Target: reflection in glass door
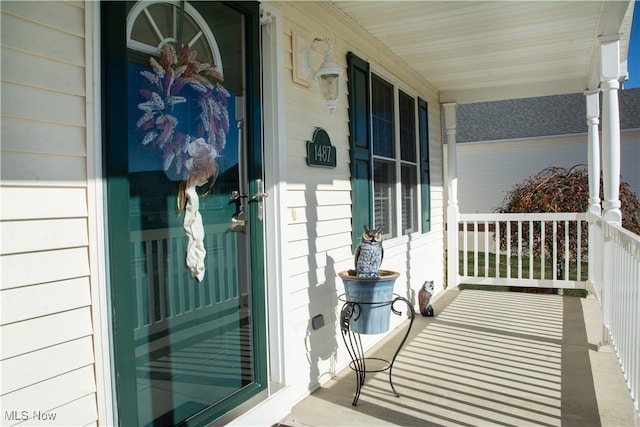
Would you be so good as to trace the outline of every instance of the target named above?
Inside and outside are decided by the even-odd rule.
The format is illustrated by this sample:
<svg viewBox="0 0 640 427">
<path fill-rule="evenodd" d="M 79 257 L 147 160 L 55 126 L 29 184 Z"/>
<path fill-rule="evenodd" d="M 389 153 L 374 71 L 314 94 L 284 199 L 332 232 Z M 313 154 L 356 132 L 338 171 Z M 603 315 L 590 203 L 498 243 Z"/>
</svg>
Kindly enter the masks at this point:
<svg viewBox="0 0 640 427">
<path fill-rule="evenodd" d="M 120 89 L 111 85 L 105 97 L 125 96 L 126 112 L 108 110 L 107 126 L 117 126 L 117 116 L 126 122 L 126 143 L 106 136 L 106 150 L 111 153 L 109 173 L 121 170 L 127 186 L 112 186 L 110 203 L 124 203 L 129 209 L 110 210 L 111 233 L 112 277 L 118 387 L 121 423 L 129 419 L 139 425 L 163 426 L 211 421 L 264 389 L 264 325 L 264 309 L 257 302 L 263 298 L 262 225 L 258 215 L 263 199 L 254 197 L 260 178 L 260 142 L 255 140 L 255 115 L 248 112 L 247 104 L 255 92 L 247 72 L 252 41 L 247 35 L 257 9 L 253 4 L 234 7 L 216 2 L 145 1 L 112 8 L 126 13 L 126 49 L 121 50 L 127 93 L 113 94 Z M 125 250 L 129 256 L 128 264 L 116 263 Z M 116 83 L 115 77 L 107 75 L 107 82 Z"/>
</svg>

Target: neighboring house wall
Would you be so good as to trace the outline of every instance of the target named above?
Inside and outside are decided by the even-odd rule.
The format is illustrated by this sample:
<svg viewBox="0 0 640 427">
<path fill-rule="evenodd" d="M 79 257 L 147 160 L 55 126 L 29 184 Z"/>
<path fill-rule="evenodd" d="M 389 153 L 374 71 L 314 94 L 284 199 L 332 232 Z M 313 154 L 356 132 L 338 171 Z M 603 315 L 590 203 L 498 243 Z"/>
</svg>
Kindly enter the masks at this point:
<svg viewBox="0 0 640 427">
<path fill-rule="evenodd" d="M 395 292 L 404 295 L 417 292 L 425 279 L 434 279 L 439 291 L 443 285 L 443 204 L 439 105 L 436 91 L 408 71 L 374 41 L 325 3 L 278 3 L 285 17 L 286 109 L 286 141 L 288 229 L 288 282 L 282 285 L 288 294 L 288 326 L 287 377 L 296 379 L 292 384 L 294 398 L 301 399 L 348 363 L 337 320 L 338 312 L 342 304 L 335 296 L 343 293 L 343 284 L 336 276 L 339 271 L 354 268 L 351 244 L 351 196 L 347 84 L 346 72 L 342 75 L 340 100 L 333 116 L 329 115 L 315 82 L 308 88 L 293 82 L 292 45 L 292 33 L 303 34 L 311 40 L 315 37 L 329 37 L 334 45 L 333 56 L 339 66 L 346 70 L 346 53 L 352 51 L 371 63 L 372 69 L 404 89 L 411 95 L 424 98 L 429 106 L 432 219 L 431 233 L 418 233 L 384 242 L 385 253 L 382 268 L 400 271 L 401 275 L 395 286 Z M 306 162 L 306 142 L 310 140 L 316 127 L 325 128 L 337 150 L 338 166 L 334 169 L 310 168 Z M 317 331 L 312 330 L 310 319 L 319 314 L 323 314 L 326 325 Z M 365 347 L 381 337 L 364 337 Z M 322 58 L 319 52 L 314 55 L 314 66 L 318 66 Z M 360 233 L 363 224 L 353 224 L 356 233 Z M 397 324 L 401 319 L 393 315 Z"/>
<path fill-rule="evenodd" d="M 463 213 L 492 212 L 501 205 L 506 194 L 517 184 L 522 182 L 533 175 L 550 166 L 569 168 L 578 164 L 587 164 L 587 135 L 572 135 L 567 136 L 514 140 L 463 143 L 457 145 L 459 187 L 458 185 L 460 211 Z M 621 180 L 627 182 L 635 193 L 640 195 L 640 131 L 626 131 L 621 134 Z"/>
<path fill-rule="evenodd" d="M 588 163 L 586 106 L 584 94 L 572 94 L 473 104 L 460 105 L 457 123 L 458 195 L 461 213 L 492 212 L 501 205 L 506 194 L 517 184 L 550 166 L 567 168 Z M 640 194 L 640 105 L 640 88 L 619 91 L 621 129 L 621 179 L 629 184 L 636 194 Z"/>
<path fill-rule="evenodd" d="M 89 252 L 89 223 L 87 161 L 87 116 L 85 38 L 85 11 L 82 2 L 3 2 L 1 6 L 2 69 L 1 226 L 0 334 L 2 341 L 0 357 L 2 408 L 2 425 L 14 424 L 41 411 L 53 414 L 60 425 L 89 425 L 98 422 L 92 316 L 98 314 L 92 306 Z"/>
</svg>

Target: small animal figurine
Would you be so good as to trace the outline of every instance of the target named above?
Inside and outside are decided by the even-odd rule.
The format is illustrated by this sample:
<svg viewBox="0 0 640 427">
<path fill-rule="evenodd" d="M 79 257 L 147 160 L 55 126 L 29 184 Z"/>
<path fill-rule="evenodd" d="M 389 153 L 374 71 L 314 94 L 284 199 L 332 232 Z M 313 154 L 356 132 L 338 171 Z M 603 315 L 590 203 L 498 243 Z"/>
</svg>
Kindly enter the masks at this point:
<svg viewBox="0 0 640 427">
<path fill-rule="evenodd" d="M 356 275 L 360 277 L 379 277 L 378 270 L 382 261 L 384 251 L 382 245 L 382 227 L 371 229 L 364 225 L 364 231 L 362 234 L 360 242 L 356 248 L 355 255 L 355 265 Z"/>
<path fill-rule="evenodd" d="M 420 313 L 425 317 L 434 317 L 434 312 L 433 307 L 431 301 L 433 295 L 434 285 L 434 281 L 426 281 L 423 285 L 418 294 L 418 298 Z"/>
</svg>

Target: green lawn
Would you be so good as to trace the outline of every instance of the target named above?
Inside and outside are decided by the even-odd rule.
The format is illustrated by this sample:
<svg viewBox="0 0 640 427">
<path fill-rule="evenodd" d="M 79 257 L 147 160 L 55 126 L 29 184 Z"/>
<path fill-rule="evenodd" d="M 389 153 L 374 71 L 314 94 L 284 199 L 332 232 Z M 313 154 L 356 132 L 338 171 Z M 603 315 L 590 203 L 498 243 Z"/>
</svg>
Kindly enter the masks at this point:
<svg viewBox="0 0 640 427">
<path fill-rule="evenodd" d="M 478 256 L 478 277 L 496 277 L 496 254 L 490 253 L 487 261 L 485 255 L 482 251 Z M 570 261 L 569 266 L 569 280 L 583 280 L 587 280 L 588 262 L 581 262 L 581 272 L 579 279 L 577 277 L 577 261 Z M 460 288 L 469 289 L 479 289 L 499 291 L 504 291 L 509 290 L 509 286 L 495 286 L 475 285 L 463 284 Z M 542 267 L 541 258 L 533 258 L 533 279 L 542 279 Z M 506 254 L 501 254 L 498 266 L 500 277 L 505 278 L 507 275 L 507 262 L 508 258 Z M 515 256 L 510 256 L 510 277 L 514 278 L 518 278 L 518 258 Z M 522 258 L 522 278 L 530 278 L 530 258 L 527 256 Z M 466 260 L 468 270 L 468 274 L 472 275 L 474 271 L 474 254 L 468 251 Z M 545 279 L 551 279 L 553 274 L 553 269 L 552 260 L 546 260 L 544 276 Z M 582 290 L 565 289 L 564 294 L 569 295 L 586 296 L 586 291 Z M 463 275 L 464 262 L 463 251 L 459 252 L 459 274 Z M 488 275 L 485 275 L 485 266 L 488 261 Z M 560 278 L 564 280 L 564 272 Z"/>
</svg>

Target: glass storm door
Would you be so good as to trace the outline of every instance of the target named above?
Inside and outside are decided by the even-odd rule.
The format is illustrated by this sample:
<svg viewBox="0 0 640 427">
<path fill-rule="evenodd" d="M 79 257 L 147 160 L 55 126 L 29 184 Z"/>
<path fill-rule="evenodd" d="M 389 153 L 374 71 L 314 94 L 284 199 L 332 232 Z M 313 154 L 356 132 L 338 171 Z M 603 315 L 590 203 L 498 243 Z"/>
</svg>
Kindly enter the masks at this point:
<svg viewBox="0 0 640 427">
<path fill-rule="evenodd" d="M 215 421 L 266 389 L 266 358 L 262 205 L 263 201 L 258 84 L 259 73 L 258 8 L 254 3 L 225 4 L 217 2 L 147 1 L 105 3 L 102 9 L 105 118 L 105 151 L 107 155 L 110 261 L 117 412 L 120 425 L 165 426 L 184 424 L 199 425 Z"/>
</svg>

